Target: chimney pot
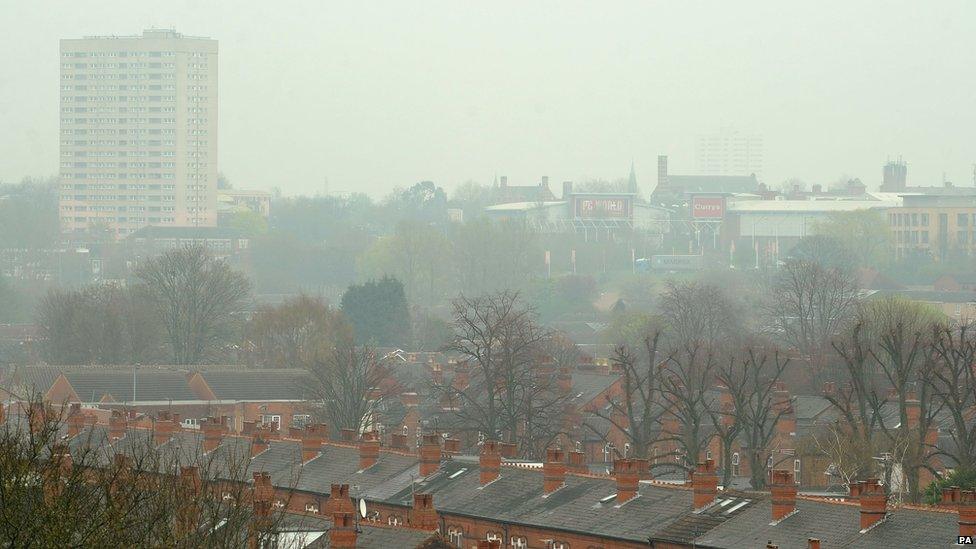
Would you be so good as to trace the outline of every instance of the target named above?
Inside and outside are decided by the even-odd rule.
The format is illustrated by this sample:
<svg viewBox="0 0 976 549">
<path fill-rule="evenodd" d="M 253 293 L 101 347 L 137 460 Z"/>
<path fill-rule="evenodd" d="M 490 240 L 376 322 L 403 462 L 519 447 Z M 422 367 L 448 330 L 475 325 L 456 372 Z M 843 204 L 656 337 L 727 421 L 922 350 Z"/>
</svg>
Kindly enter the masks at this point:
<svg viewBox="0 0 976 549">
<path fill-rule="evenodd" d="M 820 549 L 820 539 L 816 538 L 808 538 L 808 549 Z"/>
</svg>

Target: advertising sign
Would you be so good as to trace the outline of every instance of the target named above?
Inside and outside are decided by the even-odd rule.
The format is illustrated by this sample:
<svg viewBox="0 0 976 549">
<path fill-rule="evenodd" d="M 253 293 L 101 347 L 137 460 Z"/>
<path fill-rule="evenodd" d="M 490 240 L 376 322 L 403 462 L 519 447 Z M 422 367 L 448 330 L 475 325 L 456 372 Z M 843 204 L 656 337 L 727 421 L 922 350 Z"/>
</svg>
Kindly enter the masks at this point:
<svg viewBox="0 0 976 549">
<path fill-rule="evenodd" d="M 600 219 L 605 219 L 609 218 L 618 219 L 630 217 L 631 211 L 631 197 L 579 197 L 575 199 L 575 216 L 579 218 Z"/>
<path fill-rule="evenodd" d="M 702 256 L 698 255 L 655 255 L 651 257 L 651 269 L 658 271 L 693 271 L 701 269 L 703 265 L 702 260 Z"/>
<path fill-rule="evenodd" d="M 697 196 L 692 198 L 691 205 L 691 215 L 693 219 L 714 219 L 719 220 L 724 217 L 725 205 L 725 197 L 701 197 Z"/>
</svg>

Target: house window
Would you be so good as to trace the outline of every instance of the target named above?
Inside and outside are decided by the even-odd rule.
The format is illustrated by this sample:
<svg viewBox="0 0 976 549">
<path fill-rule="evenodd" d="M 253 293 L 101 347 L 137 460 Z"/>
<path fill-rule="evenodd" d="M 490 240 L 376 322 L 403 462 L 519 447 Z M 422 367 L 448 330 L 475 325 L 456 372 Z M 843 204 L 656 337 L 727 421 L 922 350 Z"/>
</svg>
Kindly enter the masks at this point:
<svg viewBox="0 0 976 549">
<path fill-rule="evenodd" d="M 515 537 L 513 536 L 510 541 L 510 545 L 515 549 L 527 549 L 528 546 L 526 537 Z"/>
<path fill-rule="evenodd" d="M 501 536 L 497 533 L 493 532 L 488 532 L 486 535 L 486 540 L 489 541 L 497 541 L 501 542 L 502 540 Z"/>
<path fill-rule="evenodd" d="M 403 524 L 403 521 L 401 517 L 397 515 L 390 515 L 388 519 L 388 524 L 391 526 L 399 526 Z"/>
<path fill-rule="evenodd" d="M 281 415 L 263 414 L 261 417 L 261 421 L 262 425 L 269 426 L 273 424 L 275 427 L 275 429 L 280 429 L 281 425 Z"/>
<path fill-rule="evenodd" d="M 274 504 L 273 502 L 273 507 L 277 509 L 281 509 L 285 507 L 284 501 L 280 500 L 275 500 Z"/>
<path fill-rule="evenodd" d="M 292 426 L 298 428 L 303 428 L 310 423 L 311 417 L 309 414 L 294 414 L 292 418 Z"/>
<path fill-rule="evenodd" d="M 229 492 L 223 492 L 222 495 L 222 499 L 225 501 L 230 501 L 234 500 L 234 499 L 233 495 Z"/>
<path fill-rule="evenodd" d="M 309 502 L 311 503 L 306 503 L 305 507 L 305 511 L 309 513 L 316 513 L 316 515 L 319 511 L 319 506 L 315 503 L 313 503 Z"/>
<path fill-rule="evenodd" d="M 711 450 L 707 450 L 706 453 L 706 460 L 711 460 L 712 458 L 712 452 Z"/>
<path fill-rule="evenodd" d="M 801 469 L 801 462 L 799 459 L 795 459 L 794 462 L 793 466 L 794 474 L 794 478 L 798 481 L 799 481 Z"/>
<path fill-rule="evenodd" d="M 570 545 L 568 542 L 560 541 L 554 541 L 553 544 L 552 548 L 555 549 L 570 549 Z"/>
<path fill-rule="evenodd" d="M 458 547 L 463 547 L 463 529 L 457 526 L 449 527 L 448 532 L 449 541 Z"/>
<path fill-rule="evenodd" d="M 738 452 L 734 452 L 731 457 L 732 473 L 733 476 L 739 476 L 740 462 L 740 456 Z"/>
</svg>

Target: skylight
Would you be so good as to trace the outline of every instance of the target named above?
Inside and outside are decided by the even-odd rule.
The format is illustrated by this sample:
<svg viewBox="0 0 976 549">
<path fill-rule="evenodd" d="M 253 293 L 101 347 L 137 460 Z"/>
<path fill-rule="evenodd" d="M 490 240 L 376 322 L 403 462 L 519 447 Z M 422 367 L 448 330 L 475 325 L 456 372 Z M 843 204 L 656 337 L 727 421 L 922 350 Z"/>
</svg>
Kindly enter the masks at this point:
<svg viewBox="0 0 976 549">
<path fill-rule="evenodd" d="M 749 500 L 743 500 L 730 508 L 723 513 L 727 515 L 732 513 L 741 508 L 749 503 Z"/>
<path fill-rule="evenodd" d="M 448 476 L 449 479 L 453 479 L 461 475 L 467 471 L 467 468 L 462 468 Z"/>
</svg>

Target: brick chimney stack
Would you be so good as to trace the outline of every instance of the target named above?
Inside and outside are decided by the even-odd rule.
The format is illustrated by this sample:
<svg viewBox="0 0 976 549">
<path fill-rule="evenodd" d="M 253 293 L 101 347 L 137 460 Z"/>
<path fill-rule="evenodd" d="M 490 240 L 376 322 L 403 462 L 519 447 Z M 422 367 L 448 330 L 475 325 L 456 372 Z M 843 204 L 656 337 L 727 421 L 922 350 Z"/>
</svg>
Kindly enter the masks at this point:
<svg viewBox="0 0 976 549">
<path fill-rule="evenodd" d="M 180 478 L 184 499 L 179 503 L 180 507 L 177 514 L 176 525 L 177 534 L 180 538 L 185 539 L 198 529 L 200 522 L 200 507 L 198 501 L 202 487 L 202 482 L 198 467 L 194 466 L 182 466 L 180 470 Z"/>
<path fill-rule="evenodd" d="M 407 441 L 407 435 L 399 432 L 395 432 L 390 434 L 390 445 L 391 449 L 402 451 L 408 451 L 409 447 Z"/>
<path fill-rule="evenodd" d="M 635 459 L 624 458 L 614 460 L 613 465 L 613 475 L 616 481 L 617 490 L 616 501 L 618 505 L 622 504 L 634 498 L 638 493 L 638 488 L 640 477 L 640 466 Z"/>
<path fill-rule="evenodd" d="M 171 414 L 169 411 L 160 411 L 154 422 L 153 429 L 153 440 L 156 445 L 160 445 L 169 441 L 173 436 L 176 431 L 179 420 L 179 414 Z"/>
<path fill-rule="evenodd" d="M 79 403 L 72 403 L 69 408 L 67 420 L 68 436 L 73 437 L 81 433 L 84 427 L 84 416 L 82 415 Z"/>
<path fill-rule="evenodd" d="M 414 493 L 412 513 L 410 521 L 412 527 L 427 531 L 433 531 L 438 529 L 438 516 L 433 504 L 433 498 L 432 494 L 422 493 Z"/>
<path fill-rule="evenodd" d="M 546 460 L 543 466 L 543 475 L 544 493 L 549 494 L 557 490 L 565 484 L 565 475 L 566 471 L 565 454 L 562 449 L 554 448 L 548 448 L 546 452 Z"/>
<path fill-rule="evenodd" d="M 262 538 L 267 532 L 271 522 L 271 502 L 267 501 L 252 501 L 253 513 L 249 526 L 248 539 L 248 549 L 261 549 L 264 545 Z"/>
<path fill-rule="evenodd" d="M 795 512 L 797 490 L 792 471 L 784 470 L 772 470 L 772 477 L 771 491 L 772 501 L 772 521 L 779 521 Z"/>
<path fill-rule="evenodd" d="M 860 503 L 860 528 L 864 530 L 872 526 L 886 517 L 886 494 L 878 479 L 872 478 L 858 482 L 858 499 Z M 852 494 L 853 496 L 854 490 L 852 485 Z"/>
<path fill-rule="evenodd" d="M 379 457 L 380 443 L 375 433 L 366 431 L 363 435 L 359 443 L 359 453 L 360 459 L 359 464 L 360 470 L 364 470 L 370 468 L 377 462 Z"/>
<path fill-rule="evenodd" d="M 919 427 L 921 415 L 920 402 L 917 398 L 914 392 L 910 392 L 907 396 L 905 403 L 906 411 L 907 428 L 913 430 Z"/>
<path fill-rule="evenodd" d="M 976 491 L 972 490 L 962 490 L 957 485 L 943 490 L 942 497 L 943 504 L 957 508 L 958 516 L 959 536 L 976 536 Z"/>
<path fill-rule="evenodd" d="M 461 450 L 461 444 L 459 439 L 453 438 L 448 438 L 444 440 L 443 452 L 449 456 L 459 454 Z"/>
<path fill-rule="evenodd" d="M 356 527 L 354 522 L 353 513 L 347 512 L 337 512 L 332 515 L 333 519 L 333 523 L 332 527 L 329 531 L 330 548 L 335 549 L 355 549 L 357 537 Z"/>
<path fill-rule="evenodd" d="M 495 480 L 499 477 L 501 458 L 499 450 L 498 442 L 493 440 L 485 440 L 482 446 L 479 459 L 480 473 L 480 484 L 483 486 Z"/>
<path fill-rule="evenodd" d="M 708 459 L 703 463 L 699 463 L 692 475 L 693 497 L 693 509 L 700 509 L 712 503 L 717 496 L 717 491 L 718 477 L 716 471 L 714 460 Z"/>
<path fill-rule="evenodd" d="M 210 452 L 217 448 L 221 443 L 224 435 L 227 431 L 226 423 L 224 418 L 208 418 L 201 426 L 201 430 L 203 434 L 203 446 L 204 452 Z"/>
<path fill-rule="evenodd" d="M 331 484 L 330 491 L 330 496 L 324 507 L 324 514 L 330 516 L 337 512 L 354 512 L 354 506 L 350 497 L 348 484 Z"/>
<path fill-rule="evenodd" d="M 268 449 L 270 445 L 270 441 L 263 432 L 257 429 L 251 439 L 251 444 L 250 449 L 251 457 L 253 457 Z"/>
<path fill-rule="evenodd" d="M 125 434 L 127 426 L 127 420 L 123 412 L 118 410 L 113 410 L 109 419 L 109 437 L 111 441 L 114 441 L 122 438 Z"/>
<path fill-rule="evenodd" d="M 73 458 L 67 445 L 62 443 L 56 443 L 51 450 L 51 458 L 56 467 L 49 469 L 44 479 L 44 494 L 50 505 L 63 493 L 65 482 L 70 476 L 73 466 Z"/>
<path fill-rule="evenodd" d="M 820 539 L 816 538 L 808 538 L 808 549 L 820 549 L 821 545 L 820 543 Z"/>
<path fill-rule="evenodd" d="M 517 445 L 512 443 L 498 442 L 498 448 L 499 452 L 502 457 L 508 459 L 512 459 L 516 458 L 517 454 Z"/>
<path fill-rule="evenodd" d="M 313 459 L 320 453 L 322 444 L 328 439 L 328 426 L 323 424 L 312 424 L 306 426 L 305 430 L 301 433 L 302 459 L 304 463 Z"/>
<path fill-rule="evenodd" d="M 440 465 L 441 455 L 440 436 L 436 434 L 427 434 L 422 437 L 422 442 L 420 448 L 420 476 L 427 477 L 433 474 L 439 469 Z"/>
<path fill-rule="evenodd" d="M 568 461 L 567 470 L 577 473 L 584 473 L 588 472 L 585 453 L 580 451 L 571 451 L 568 455 Z"/>
<path fill-rule="evenodd" d="M 253 497 L 254 501 L 266 501 L 271 502 L 274 497 L 274 489 L 271 480 L 270 473 L 266 471 L 259 472 L 253 472 L 253 479 L 254 483 L 253 490 Z"/>
</svg>

